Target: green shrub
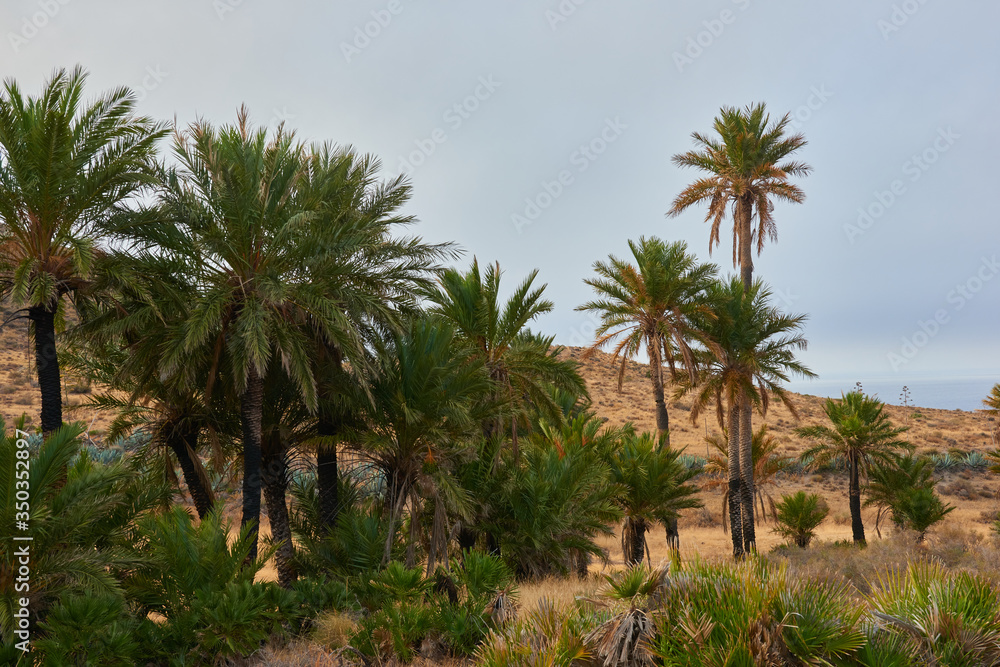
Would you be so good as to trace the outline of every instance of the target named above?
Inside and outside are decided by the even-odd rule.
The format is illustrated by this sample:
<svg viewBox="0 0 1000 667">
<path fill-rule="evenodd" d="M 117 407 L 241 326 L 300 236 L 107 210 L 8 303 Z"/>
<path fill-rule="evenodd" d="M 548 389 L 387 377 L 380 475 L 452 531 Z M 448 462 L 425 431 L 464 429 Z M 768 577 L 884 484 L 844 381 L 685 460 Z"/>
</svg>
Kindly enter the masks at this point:
<svg viewBox="0 0 1000 667">
<path fill-rule="evenodd" d="M 53 608 L 40 628 L 44 634 L 33 644 L 33 654 L 47 665 L 99 665 L 111 667 L 130 667 L 140 662 L 140 647 L 136 637 L 139 621 L 129 615 L 123 597 L 112 594 L 103 594 L 94 596 L 69 595 Z"/>
<path fill-rule="evenodd" d="M 510 620 L 517 596 L 513 575 L 500 558 L 475 552 L 467 552 L 462 565 L 455 561 L 450 574 L 441 569 L 435 578 L 425 578 L 420 568 L 407 568 L 399 562 L 392 562 L 359 591 L 363 606 L 370 612 L 361 618 L 350 644 L 364 655 L 381 660 L 395 658 L 403 662 L 409 661 L 422 646 L 429 644 L 453 656 L 466 657 L 472 654 L 492 630 L 501 628 Z"/>
<path fill-rule="evenodd" d="M 919 657 L 915 664 L 936 664 L 958 666 L 991 665 L 1000 663 L 1000 593 L 988 579 L 964 572 L 948 573 L 941 564 L 934 563 L 911 563 L 907 571 L 888 575 L 879 579 L 868 600 L 876 620 L 889 632 L 899 636 L 902 644 L 912 644 Z"/>
<path fill-rule="evenodd" d="M 787 576 L 785 568 L 776 568 L 761 560 L 752 560 L 735 565 L 694 562 L 672 570 L 655 595 L 656 605 L 653 609 L 657 632 L 649 645 L 653 654 L 668 665 L 745 664 L 845 664 L 865 643 L 861 629 L 863 607 L 857 604 L 845 586 L 833 584 L 825 580 L 794 579 Z"/>
<path fill-rule="evenodd" d="M 592 653 L 583 638 L 610 617 L 610 611 L 596 610 L 585 603 L 569 608 L 558 607 L 544 598 L 536 608 L 519 620 L 496 632 L 491 633 L 475 652 L 475 664 L 485 667 L 534 667 L 541 665 L 556 667 L 575 667 L 586 664 Z"/>
<path fill-rule="evenodd" d="M 780 502 L 776 504 L 777 513 L 775 531 L 801 548 L 806 548 L 815 535 L 815 530 L 825 519 L 830 511 L 826 501 L 816 494 L 806 494 L 803 490 L 791 495 L 784 495 Z"/>
<path fill-rule="evenodd" d="M 954 510 L 954 506 L 946 506 L 931 487 L 908 489 L 900 495 L 897 502 L 896 509 L 904 525 L 918 532 L 918 542 L 923 541 L 927 530 L 933 525 L 941 520 L 949 513 Z"/>
</svg>

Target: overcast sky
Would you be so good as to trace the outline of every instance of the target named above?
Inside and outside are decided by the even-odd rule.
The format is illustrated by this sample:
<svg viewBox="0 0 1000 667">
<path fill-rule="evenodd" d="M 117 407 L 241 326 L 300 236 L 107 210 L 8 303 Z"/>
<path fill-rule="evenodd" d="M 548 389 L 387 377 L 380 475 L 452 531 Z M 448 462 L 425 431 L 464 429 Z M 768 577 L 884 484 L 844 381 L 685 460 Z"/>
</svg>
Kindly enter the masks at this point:
<svg viewBox="0 0 1000 667">
<path fill-rule="evenodd" d="M 684 241 L 703 259 L 710 259 L 703 207 L 669 220 L 663 214 L 695 173 L 673 167 L 669 157 L 692 147 L 691 131 L 709 132 L 720 107 L 764 101 L 774 117 L 790 111 L 809 142 L 800 155 L 815 171 L 798 182 L 808 197 L 803 205 L 778 205 L 775 215 L 780 237 L 755 260 L 757 274 L 771 284 L 786 310 L 808 314 L 806 362 L 825 379 L 846 376 L 899 378 L 1000 371 L 1000 227 L 997 212 L 1000 86 L 1000 3 L 965 0 L 847 0 L 836 2 L 569 0 L 481 2 L 442 0 L 345 0 L 338 2 L 238 0 L 167 0 L 124 3 L 94 0 L 7 0 L 0 5 L 2 74 L 34 93 L 54 68 L 83 64 L 91 73 L 90 92 L 125 84 L 139 91 L 141 111 L 165 119 L 233 122 L 238 105 L 246 102 L 256 122 L 273 125 L 283 119 L 305 139 L 348 143 L 382 158 L 386 174 L 409 173 L 415 192 L 408 209 L 421 219 L 416 231 L 430 241 L 457 241 L 470 257 L 501 262 L 509 288 L 535 267 L 557 308 L 537 326 L 564 344 L 587 344 L 594 324 L 574 307 L 592 297 L 584 282 L 595 260 L 628 253 L 626 242 L 644 235 Z M 732 272 L 729 225 L 712 259 Z"/>
</svg>

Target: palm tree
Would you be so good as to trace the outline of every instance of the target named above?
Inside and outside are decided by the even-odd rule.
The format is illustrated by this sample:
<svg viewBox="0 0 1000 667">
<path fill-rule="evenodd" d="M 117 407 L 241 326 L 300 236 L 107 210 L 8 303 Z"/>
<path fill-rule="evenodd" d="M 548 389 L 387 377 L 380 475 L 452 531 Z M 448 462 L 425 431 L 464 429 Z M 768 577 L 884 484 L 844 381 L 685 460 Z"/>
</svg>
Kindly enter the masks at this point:
<svg viewBox="0 0 1000 667">
<path fill-rule="evenodd" d="M 525 327 L 536 318 L 552 310 L 554 304 L 542 297 L 545 286 L 532 289 L 538 270 L 532 271 L 503 305 L 500 299 L 501 270 L 498 264 L 487 265 L 485 273 L 480 272 L 478 261 L 474 259 L 469 272 L 462 273 L 455 269 L 445 270 L 440 277 L 440 286 L 427 295 L 432 304 L 430 312 L 441 316 L 451 323 L 456 333 L 470 348 L 474 356 L 484 364 L 495 389 L 493 397 L 501 416 L 488 416 L 483 423 L 484 436 L 505 434 L 507 422 L 516 462 L 518 458 L 518 426 L 530 423 L 530 412 L 536 412 L 557 422 L 562 419 L 562 412 L 550 389 L 554 388 L 585 395 L 586 387 L 573 362 L 558 359 L 559 348 L 552 348 L 552 338 L 533 335 Z"/>
<path fill-rule="evenodd" d="M 621 390 L 627 364 L 644 348 L 649 358 L 657 431 L 669 441 L 669 417 L 665 400 L 664 362 L 668 362 L 673 378 L 677 377 L 676 365 L 678 358 L 693 383 L 696 371 L 690 340 L 700 336 L 693 324 L 694 318 L 710 314 L 703 297 L 708 283 L 715 276 L 716 266 L 709 264 L 699 264 L 694 256 L 688 253 L 684 242 L 666 243 L 656 237 L 648 239 L 642 237 L 638 242 L 628 241 L 636 264 L 610 256 L 607 262 L 598 261 L 593 266 L 599 278 L 585 280 L 599 295 L 599 299 L 580 306 L 576 310 L 595 312 L 602 320 L 595 333 L 595 342 L 584 354 L 590 355 L 610 342 L 617 341 L 613 352 L 615 361 L 620 361 L 617 387 Z"/>
<path fill-rule="evenodd" d="M 791 117 L 787 114 L 773 124 L 762 102 L 742 108 L 723 107 L 714 123 L 717 139 L 696 132 L 691 135 L 697 149 L 673 156 L 673 162 L 680 167 L 693 167 L 706 174 L 686 188 L 675 198 L 667 215 L 674 217 L 695 204 L 707 202 L 706 222 L 711 221 L 709 252 L 720 243 L 721 224 L 729 208 L 733 219 L 733 267 L 740 266 L 743 289 L 749 292 L 753 283 L 752 247 L 756 241 L 758 256 L 762 250 L 766 237 L 776 241 L 777 229 L 772 216 L 775 200 L 801 203 L 806 196 L 798 186 L 788 181 L 791 176 L 806 176 L 812 170 L 807 164 L 787 159 L 790 155 L 807 144 L 802 134 L 784 135 Z M 752 419 L 750 404 L 744 402 L 738 425 L 749 424 Z M 742 442 L 750 443 L 751 433 L 737 435 Z M 752 500 L 743 499 L 752 510 Z"/>
<path fill-rule="evenodd" d="M 311 361 L 312 341 L 306 326 L 332 341 L 362 345 L 350 330 L 345 337 L 334 291 L 341 278 L 343 265 L 331 260 L 331 230 L 314 223 L 319 205 L 299 187 L 309 171 L 304 149 L 282 127 L 272 136 L 251 127 L 246 110 L 241 108 L 236 125 L 217 129 L 201 121 L 175 137 L 174 151 L 181 168 L 167 175 L 161 194 L 161 214 L 171 225 L 152 223 L 132 232 L 184 264 L 197 295 L 186 320 L 181 324 L 163 356 L 160 373 L 176 375 L 195 357 L 207 353 L 210 368 L 204 393 L 210 400 L 223 368 L 231 390 L 239 397 L 243 455 L 243 526 L 258 524 L 261 498 L 261 426 L 265 374 L 273 358 L 277 358 L 311 410 L 317 407 L 317 390 Z M 256 558 L 256 528 L 250 529 L 254 546 L 249 559 Z"/>
<path fill-rule="evenodd" d="M 776 241 L 777 231 L 772 215 L 775 200 L 801 203 L 806 196 L 798 186 L 789 182 L 789 177 L 807 175 L 812 169 L 805 163 L 787 160 L 791 154 L 807 144 L 802 134 L 786 136 L 785 131 L 790 121 L 789 114 L 772 123 L 762 102 L 742 109 L 723 107 L 713 125 L 719 138 L 709 137 L 697 132 L 691 134 L 697 149 L 673 156 L 673 163 L 680 167 L 693 167 L 707 174 L 683 190 L 675 199 L 667 215 L 676 216 L 691 206 L 703 202 L 709 205 L 705 220 L 712 222 L 709 251 L 720 244 L 720 227 L 728 209 L 732 209 L 733 225 L 733 265 L 740 267 L 744 289 L 749 290 L 753 281 L 752 247 L 755 240 L 759 256 L 766 238 Z"/>
<path fill-rule="evenodd" d="M 402 177 L 383 182 L 378 181 L 379 161 L 370 155 L 358 155 L 351 147 L 312 146 L 299 188 L 316 204 L 315 225 L 323 229 L 325 259 L 333 258 L 336 268 L 335 296 L 339 311 L 337 336 L 331 340 L 321 331 L 315 331 L 314 354 L 318 386 L 317 486 L 324 530 L 328 533 L 334 528 L 340 504 L 337 497 L 337 444 L 345 431 L 355 429 L 368 373 L 373 367 L 368 351 L 387 335 L 406 329 L 406 321 L 417 314 L 416 293 L 429 290 L 439 260 L 458 256 L 450 244 L 427 244 L 418 237 L 396 235 L 399 229 L 414 222 L 416 218 L 397 212 L 410 198 L 411 188 Z"/>
<path fill-rule="evenodd" d="M 164 126 L 134 113 L 135 95 L 126 88 L 113 89 L 86 106 L 81 100 L 87 75 L 79 66 L 70 72 L 58 70 L 46 83 L 40 97 L 24 97 L 16 81 L 7 80 L 0 98 L 0 299 L 9 297 L 19 309 L 14 316 L 29 318 L 33 328 L 36 366 L 41 397 L 41 430 L 48 435 L 62 424 L 62 394 L 55 330 L 65 296 L 78 311 L 94 296 L 91 289 L 94 275 L 99 272 L 103 252 L 100 243 L 105 224 L 135 200 L 154 180 L 151 164 L 155 156 L 155 143 L 167 132 Z"/>
<path fill-rule="evenodd" d="M 214 494 L 199 454 L 210 444 L 216 472 L 222 472 L 231 451 L 223 451 L 223 443 L 232 442 L 226 436 L 231 430 L 232 412 L 222 400 L 209 400 L 203 392 L 209 371 L 209 354 L 193 357 L 174 375 L 164 375 L 160 370 L 164 348 L 190 314 L 191 304 L 196 294 L 194 286 L 170 274 L 179 269 L 170 260 L 143 253 L 132 255 L 123 252 L 108 258 L 104 272 L 95 283 L 106 299 L 89 311 L 87 320 L 76 327 L 70 337 L 65 362 L 68 367 L 97 383 L 103 390 L 90 399 L 89 406 L 115 414 L 105 438 L 114 440 L 142 430 L 149 434 L 152 445 L 168 447 L 175 455 L 200 518 L 205 518 L 215 504 Z"/>
<path fill-rule="evenodd" d="M 423 318 L 413 322 L 408 334 L 395 336 L 381 348 L 378 359 L 379 369 L 370 388 L 372 401 L 365 420 L 367 429 L 359 438 L 363 454 L 368 457 L 384 472 L 387 482 L 386 500 L 390 527 L 385 549 L 385 561 L 389 560 L 396 524 L 406 504 L 410 501 L 412 533 L 407 555 L 408 568 L 415 564 L 414 548 L 421 500 L 430 501 L 436 514 L 450 505 L 461 512 L 471 501 L 452 478 L 455 464 L 469 449 L 468 438 L 475 434 L 480 415 L 477 410 L 491 386 L 482 363 L 469 363 L 468 355 L 448 323 L 435 318 Z M 431 544 L 439 545 L 448 533 L 441 521 L 435 521 L 440 534 L 431 535 Z"/>
<path fill-rule="evenodd" d="M 752 433 L 752 455 L 754 463 L 754 483 L 755 499 L 760 511 L 754 515 L 755 525 L 767 520 L 767 509 L 770 508 L 772 520 L 776 515 L 776 506 L 769 489 L 777 484 L 777 475 L 791 468 L 795 464 L 791 457 L 778 454 L 779 442 L 768 431 L 767 423 L 762 425 Z M 729 489 L 725 482 L 729 469 L 728 453 L 729 437 L 728 429 L 723 428 L 721 436 L 714 434 L 705 439 L 715 452 L 708 460 L 703 472 L 713 476 L 703 485 L 707 489 L 713 489 L 719 486 L 725 486 L 722 503 L 723 528 L 728 531 L 727 510 L 729 503 Z"/>
<path fill-rule="evenodd" d="M 695 497 L 697 487 L 685 483 L 696 474 L 677 461 L 681 451 L 668 448 L 665 437 L 655 438 L 649 433 L 638 435 L 631 433 L 624 438 L 620 447 L 610 457 L 610 478 L 619 490 L 616 499 L 624 514 L 622 538 L 623 559 L 628 567 L 641 563 L 646 547 L 645 533 L 656 522 L 666 523 L 676 519 L 681 509 L 699 507 L 702 503 Z"/>
<path fill-rule="evenodd" d="M 860 478 L 862 473 L 867 473 L 875 464 L 892 465 L 899 450 L 912 451 L 913 446 L 899 437 L 909 428 L 893 426 L 885 410 L 882 402 L 859 391 L 853 391 L 842 395 L 842 400 L 827 399 L 824 409 L 833 427 L 814 425 L 796 429 L 797 435 L 821 441 L 802 454 L 803 458 L 812 457 L 813 465 L 818 466 L 837 460 L 846 461 L 849 467 L 849 504 L 851 513 L 853 538 L 855 543 L 864 545 L 866 541 L 861 514 L 861 493 Z"/>
<path fill-rule="evenodd" d="M 687 385 L 680 388 L 677 395 L 695 391 L 691 416 L 694 422 L 705 408 L 714 403 L 720 427 L 728 428 L 729 510 L 735 556 L 755 550 L 754 500 L 755 496 L 752 426 L 752 410 L 755 406 L 764 415 L 773 397 L 779 400 L 797 418 L 797 412 L 782 384 L 793 374 L 807 378 L 815 375 L 794 357 L 794 351 L 806 348 L 806 341 L 800 332 L 806 315 L 785 315 L 769 304 L 771 292 L 762 282 L 756 280 L 747 292 L 739 278 L 732 278 L 727 282 L 716 282 L 710 287 L 707 299 L 714 307 L 714 316 L 702 325 L 707 335 L 716 345 L 702 352 L 704 370 L 698 386 Z"/>
<path fill-rule="evenodd" d="M 880 524 L 887 517 L 898 527 L 902 527 L 904 519 L 899 512 L 899 503 L 903 495 L 913 489 L 933 488 L 935 484 L 933 478 L 934 464 L 928 457 L 916 457 L 910 453 L 904 456 L 895 456 L 888 462 L 877 462 L 868 469 L 868 482 L 864 489 L 866 497 L 864 507 L 874 506 L 877 510 L 875 528 L 881 539 Z"/>
<path fill-rule="evenodd" d="M 995 384 L 990 393 L 982 402 L 985 407 L 980 410 L 995 420 L 1000 414 L 1000 383 Z M 994 445 L 998 444 L 997 439 L 998 425 L 993 425 L 990 429 L 990 434 Z M 1000 449 L 997 449 L 993 456 L 1000 463 Z M 998 468 L 995 472 L 1000 473 L 1000 466 L 998 464 Z"/>
</svg>

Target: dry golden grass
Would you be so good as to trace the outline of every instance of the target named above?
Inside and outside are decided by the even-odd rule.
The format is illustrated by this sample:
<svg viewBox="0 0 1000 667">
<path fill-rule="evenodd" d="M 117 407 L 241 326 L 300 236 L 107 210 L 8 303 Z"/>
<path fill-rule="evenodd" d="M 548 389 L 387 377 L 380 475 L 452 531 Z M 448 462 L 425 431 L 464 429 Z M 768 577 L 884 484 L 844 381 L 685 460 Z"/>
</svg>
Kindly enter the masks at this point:
<svg viewBox="0 0 1000 667">
<path fill-rule="evenodd" d="M 592 597 L 604 583 L 593 575 L 587 579 L 551 577 L 536 581 L 523 583 L 519 587 L 519 613 L 524 614 L 538 609 L 540 602 L 544 599 L 551 601 L 557 607 L 565 607 L 573 605 L 577 598 L 586 597 Z"/>
</svg>

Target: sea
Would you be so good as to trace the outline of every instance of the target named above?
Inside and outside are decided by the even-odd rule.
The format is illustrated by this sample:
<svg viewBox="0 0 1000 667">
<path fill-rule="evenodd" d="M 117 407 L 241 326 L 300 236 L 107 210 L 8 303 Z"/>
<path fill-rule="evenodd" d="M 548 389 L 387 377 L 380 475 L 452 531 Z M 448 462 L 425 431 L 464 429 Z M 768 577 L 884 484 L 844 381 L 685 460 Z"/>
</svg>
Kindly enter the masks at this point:
<svg viewBox="0 0 1000 667">
<path fill-rule="evenodd" d="M 869 395 L 875 395 L 883 402 L 893 405 L 904 405 L 903 386 L 909 390 L 906 405 L 951 410 L 975 411 L 984 407 L 982 402 L 1000 380 L 1000 374 L 987 375 L 983 374 L 944 377 L 878 378 L 855 377 L 834 379 L 823 378 L 812 380 L 799 380 L 787 383 L 786 388 L 797 393 L 836 398 L 856 388 L 856 383 L 861 382 L 863 391 Z"/>
</svg>

